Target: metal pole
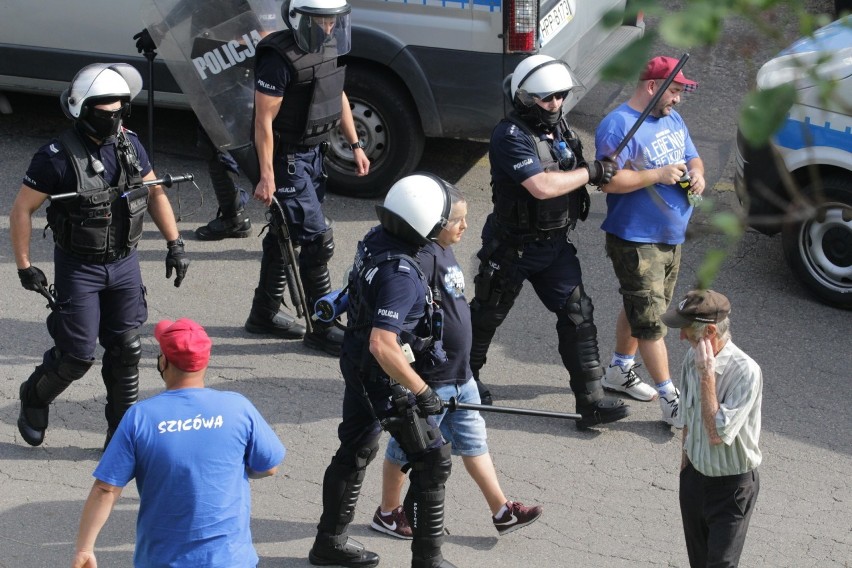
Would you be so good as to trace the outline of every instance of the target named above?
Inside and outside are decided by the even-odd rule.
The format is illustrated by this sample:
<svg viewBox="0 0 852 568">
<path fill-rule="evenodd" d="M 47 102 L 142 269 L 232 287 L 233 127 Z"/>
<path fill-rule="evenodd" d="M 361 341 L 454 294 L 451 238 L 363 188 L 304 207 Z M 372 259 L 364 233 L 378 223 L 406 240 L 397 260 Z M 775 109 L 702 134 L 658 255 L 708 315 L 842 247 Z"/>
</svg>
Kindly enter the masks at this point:
<svg viewBox="0 0 852 568">
<path fill-rule="evenodd" d="M 562 413 L 547 411 L 507 407 L 461 403 L 458 402 L 454 396 L 448 401 L 442 401 L 445 407 L 451 412 L 461 409 L 510 414 L 520 415 L 573 420 L 582 420 L 582 415 L 575 413 Z"/>
</svg>

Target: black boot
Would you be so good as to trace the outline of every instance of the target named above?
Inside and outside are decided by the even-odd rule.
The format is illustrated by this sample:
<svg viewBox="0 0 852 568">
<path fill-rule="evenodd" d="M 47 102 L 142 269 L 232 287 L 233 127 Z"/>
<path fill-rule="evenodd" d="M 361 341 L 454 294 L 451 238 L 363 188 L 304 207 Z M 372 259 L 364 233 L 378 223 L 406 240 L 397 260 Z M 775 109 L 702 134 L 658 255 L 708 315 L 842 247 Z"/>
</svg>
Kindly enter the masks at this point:
<svg viewBox="0 0 852 568">
<path fill-rule="evenodd" d="M 344 333 L 343 331 L 334 325 L 323 324 L 320 322 L 313 322 L 313 332 L 304 336 L 304 345 L 312 349 L 321 350 L 333 356 L 338 356 L 341 351 Z"/>
<path fill-rule="evenodd" d="M 255 290 L 250 314 L 245 324 L 245 329 L 250 333 L 272 335 L 286 339 L 300 339 L 304 337 L 306 331 L 305 327 L 289 314 L 279 311 L 287 285 L 286 272 L 287 268 L 275 235 L 267 235 L 263 241 L 263 253 L 258 287 Z"/>
<path fill-rule="evenodd" d="M 42 364 L 36 367 L 33 373 L 21 386 L 19 392 L 21 407 L 17 424 L 21 436 L 31 447 L 43 444 L 49 416 L 49 405 L 74 381 L 82 377 L 93 364 L 93 360 L 82 360 L 70 355 L 60 353 L 57 349 L 53 348 L 45 353 Z"/>
<path fill-rule="evenodd" d="M 251 232 L 251 222 L 244 210 L 245 201 L 242 189 L 237 185 L 238 177 L 238 166 L 228 156 L 217 151 L 204 133 L 200 132 L 198 145 L 203 156 L 207 161 L 212 187 L 219 206 L 216 218 L 212 220 L 206 225 L 198 228 L 195 232 L 196 238 L 203 241 L 214 241 L 226 238 L 244 238 L 249 236 Z"/>
<path fill-rule="evenodd" d="M 312 565 L 321 566 L 338 566 L 360 568 L 376 567 L 379 562 L 379 556 L 373 552 L 367 551 L 363 545 L 345 535 L 334 535 L 319 533 L 316 537 L 312 548 L 309 553 L 309 560 Z"/>
<path fill-rule="evenodd" d="M 212 220 L 206 225 L 200 227 L 195 230 L 195 235 L 198 240 L 205 241 L 216 241 L 228 238 L 245 238 L 251 235 L 251 222 L 248 216 L 244 210 L 240 209 L 233 217 L 225 217 L 219 209 L 216 218 Z"/>
<path fill-rule="evenodd" d="M 32 394 L 31 383 L 29 379 L 21 384 L 19 392 L 21 407 L 17 424 L 19 432 L 26 443 L 32 446 L 38 446 L 43 443 L 46 429 L 48 425 L 49 413 L 49 405 L 38 402 Z"/>
<path fill-rule="evenodd" d="M 482 383 L 478 377 L 478 371 L 473 373 L 480 398 L 481 404 L 490 406 L 493 405 L 493 397 L 488 388 Z"/>
<path fill-rule="evenodd" d="M 585 383 L 585 389 L 579 392 L 575 390 L 576 404 L 576 410 L 582 417 L 576 424 L 578 429 L 586 429 L 595 425 L 614 422 L 626 417 L 630 414 L 630 409 L 621 399 L 604 396 L 600 379 L 598 379 Z M 572 389 L 575 386 L 572 381 Z"/>
</svg>

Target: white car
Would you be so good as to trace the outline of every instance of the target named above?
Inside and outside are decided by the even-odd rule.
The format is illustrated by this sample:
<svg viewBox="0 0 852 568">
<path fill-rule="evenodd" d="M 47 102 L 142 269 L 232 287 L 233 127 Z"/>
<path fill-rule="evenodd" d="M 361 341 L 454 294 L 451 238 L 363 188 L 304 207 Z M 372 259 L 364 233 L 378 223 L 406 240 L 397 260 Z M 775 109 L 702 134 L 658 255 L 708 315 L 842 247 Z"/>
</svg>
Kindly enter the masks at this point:
<svg viewBox="0 0 852 568">
<path fill-rule="evenodd" d="M 788 83 L 795 85 L 798 97 L 782 127 L 773 135 L 770 145 L 759 148 L 751 147 L 738 131 L 736 186 L 740 199 L 747 207 L 751 226 L 767 234 L 781 233 L 785 257 L 794 275 L 822 301 L 841 308 L 852 309 L 852 115 L 852 15 L 820 28 L 812 37 L 800 39 L 762 67 L 757 76 L 758 89 L 766 89 Z M 820 79 L 834 82 L 835 89 L 832 97 L 825 101 L 811 75 L 814 70 Z"/>
<path fill-rule="evenodd" d="M 598 80 L 600 70 L 610 57 L 645 32 L 641 15 L 632 15 L 622 26 L 606 27 L 603 23 L 606 13 L 625 14 L 627 0 L 351 0 L 353 50 L 344 58 L 347 65 L 345 89 L 350 101 L 359 136 L 372 163 L 368 177 L 356 177 L 350 148 L 342 136 L 332 134 L 326 161 L 331 190 L 355 196 L 381 196 L 394 181 L 412 171 L 420 161 L 426 136 L 485 140 L 506 109 L 501 83 L 522 58 L 537 52 L 565 60 L 589 90 Z M 137 67 L 148 82 L 147 61 L 136 52 L 132 36 L 144 27 L 140 11 L 142 3 L 173 4 L 187 0 L 3 0 L 0 4 L 0 89 L 58 95 L 81 67 L 92 62 L 124 61 Z M 154 81 L 157 105 L 187 105 L 167 68 L 155 58 Z"/>
</svg>

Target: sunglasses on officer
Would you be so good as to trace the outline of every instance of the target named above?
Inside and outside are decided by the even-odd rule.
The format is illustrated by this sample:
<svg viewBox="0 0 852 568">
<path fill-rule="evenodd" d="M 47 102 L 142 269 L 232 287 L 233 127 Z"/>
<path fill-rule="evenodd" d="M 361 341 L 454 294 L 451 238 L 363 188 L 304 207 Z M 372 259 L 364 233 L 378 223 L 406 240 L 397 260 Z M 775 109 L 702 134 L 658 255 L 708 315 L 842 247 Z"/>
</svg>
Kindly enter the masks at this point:
<svg viewBox="0 0 852 568">
<path fill-rule="evenodd" d="M 566 97 L 569 91 L 559 91 L 546 96 L 547 97 L 540 97 L 533 95 L 536 99 L 542 102 L 549 103 L 555 99 L 564 100 Z"/>
</svg>

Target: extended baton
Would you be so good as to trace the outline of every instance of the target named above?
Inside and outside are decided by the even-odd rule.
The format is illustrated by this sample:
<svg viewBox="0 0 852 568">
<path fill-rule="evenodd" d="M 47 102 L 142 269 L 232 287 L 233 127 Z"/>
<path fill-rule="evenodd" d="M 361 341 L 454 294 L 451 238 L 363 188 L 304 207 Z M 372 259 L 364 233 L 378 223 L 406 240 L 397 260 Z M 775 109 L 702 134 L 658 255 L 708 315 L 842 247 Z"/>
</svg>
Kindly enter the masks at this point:
<svg viewBox="0 0 852 568">
<path fill-rule="evenodd" d="M 574 420 L 579 420 L 583 418 L 579 413 L 563 413 L 539 410 L 533 410 L 527 409 L 476 404 L 459 403 L 455 397 L 451 397 L 449 401 L 442 401 L 445 407 L 451 412 L 462 409 L 521 415 Z"/>
<path fill-rule="evenodd" d="M 143 185 L 147 190 L 147 187 L 155 185 L 162 185 L 167 188 L 171 188 L 175 184 L 186 182 L 190 182 L 194 180 L 194 175 L 190 173 L 186 173 L 186 174 L 174 176 L 167 174 L 161 178 L 147 181 L 143 181 Z M 68 199 L 81 195 L 77 192 L 70 192 L 66 193 L 47 196 L 52 201 Z M 132 190 L 122 194 L 121 197 L 126 197 L 137 190 Z"/>
<path fill-rule="evenodd" d="M 635 134 L 639 128 L 654 108 L 682 68 L 690 57 L 689 53 L 684 53 L 670 74 L 665 80 L 627 134 L 610 157 L 613 162 L 617 162 L 617 158 Z"/>
</svg>

